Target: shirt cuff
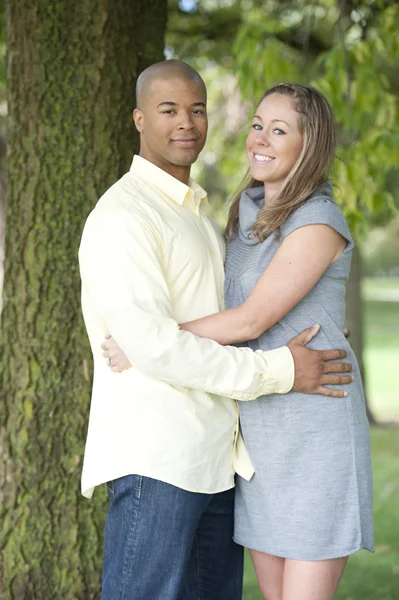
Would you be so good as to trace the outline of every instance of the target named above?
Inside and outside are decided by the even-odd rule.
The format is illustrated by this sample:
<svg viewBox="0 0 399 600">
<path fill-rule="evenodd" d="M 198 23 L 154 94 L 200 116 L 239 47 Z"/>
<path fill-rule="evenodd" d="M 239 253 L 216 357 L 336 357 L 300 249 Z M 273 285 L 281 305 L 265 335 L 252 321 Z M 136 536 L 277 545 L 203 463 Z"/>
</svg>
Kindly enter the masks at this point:
<svg viewBox="0 0 399 600">
<path fill-rule="evenodd" d="M 268 366 L 267 375 L 265 374 L 264 375 L 266 379 L 265 384 L 265 391 L 262 392 L 262 395 L 275 393 L 282 394 L 289 392 L 292 388 L 294 383 L 295 370 L 293 357 L 288 347 L 285 346 L 274 350 L 262 352 Z"/>
</svg>

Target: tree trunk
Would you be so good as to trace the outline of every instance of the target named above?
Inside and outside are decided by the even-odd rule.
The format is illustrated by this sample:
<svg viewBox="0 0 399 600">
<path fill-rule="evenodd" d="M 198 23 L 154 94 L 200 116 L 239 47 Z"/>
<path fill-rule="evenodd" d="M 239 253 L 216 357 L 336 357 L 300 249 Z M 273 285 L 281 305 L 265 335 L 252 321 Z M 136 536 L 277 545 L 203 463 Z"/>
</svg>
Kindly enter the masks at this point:
<svg viewBox="0 0 399 600">
<path fill-rule="evenodd" d="M 5 145 L 4 138 L 0 135 L 0 316 L 2 311 L 2 294 L 4 274 L 4 251 L 5 229 L 5 195 L 6 191 L 3 170 L 3 166 L 1 160 L 5 152 Z"/>
<path fill-rule="evenodd" d="M 102 538 L 106 499 L 104 491 L 99 489 L 91 502 L 80 497 L 80 474 L 88 419 L 91 381 L 91 355 L 81 317 L 77 252 L 84 220 L 100 195 L 128 169 L 136 142 L 131 117 L 136 77 L 143 68 L 162 58 L 168 0 L 9 0 L 7 8 L 8 180 L 6 252 L 0 356 L 1 458 L 0 487 L 2 496 L 1 521 L 0 597 L 4 600 L 87 600 L 100 597 Z"/>
<path fill-rule="evenodd" d="M 361 255 L 357 245 L 356 245 L 353 251 L 350 278 L 348 282 L 346 296 L 346 325 L 350 332 L 349 342 L 350 342 L 358 362 L 366 396 L 366 406 L 368 418 L 371 425 L 376 423 L 367 401 L 367 384 L 363 358 L 364 342 L 364 318 L 363 301 L 361 293 L 362 265 Z"/>
</svg>

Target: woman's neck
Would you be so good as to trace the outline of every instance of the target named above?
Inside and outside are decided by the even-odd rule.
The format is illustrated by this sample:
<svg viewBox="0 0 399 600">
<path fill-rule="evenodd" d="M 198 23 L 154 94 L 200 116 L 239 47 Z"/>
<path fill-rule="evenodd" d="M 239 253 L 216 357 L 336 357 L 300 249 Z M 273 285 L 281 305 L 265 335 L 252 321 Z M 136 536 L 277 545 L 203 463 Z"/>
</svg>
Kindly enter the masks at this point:
<svg viewBox="0 0 399 600">
<path fill-rule="evenodd" d="M 269 203 L 271 199 L 277 195 L 281 188 L 281 186 L 270 184 L 268 184 L 264 183 L 264 203 L 265 205 Z"/>
</svg>

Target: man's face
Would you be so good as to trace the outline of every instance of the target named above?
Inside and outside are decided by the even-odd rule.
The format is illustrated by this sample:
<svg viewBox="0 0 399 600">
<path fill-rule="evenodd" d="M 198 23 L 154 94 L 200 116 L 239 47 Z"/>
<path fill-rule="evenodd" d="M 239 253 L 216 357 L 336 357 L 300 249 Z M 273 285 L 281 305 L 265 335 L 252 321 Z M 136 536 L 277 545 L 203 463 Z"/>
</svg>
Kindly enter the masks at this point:
<svg viewBox="0 0 399 600">
<path fill-rule="evenodd" d="M 150 89 L 146 92 L 141 108 L 135 110 L 133 114 L 136 126 L 141 135 L 141 156 L 180 180 L 187 181 L 191 166 L 196 160 L 205 143 L 208 125 L 206 111 L 206 93 L 204 87 L 198 82 L 186 79 L 176 78 L 165 80 L 158 78 L 151 82 Z"/>
</svg>

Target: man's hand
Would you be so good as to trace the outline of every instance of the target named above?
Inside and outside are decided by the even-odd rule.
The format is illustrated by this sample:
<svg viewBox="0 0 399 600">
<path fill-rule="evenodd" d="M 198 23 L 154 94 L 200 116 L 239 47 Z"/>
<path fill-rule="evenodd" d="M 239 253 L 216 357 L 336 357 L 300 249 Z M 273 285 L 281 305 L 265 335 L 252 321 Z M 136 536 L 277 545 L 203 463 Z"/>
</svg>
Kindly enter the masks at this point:
<svg viewBox="0 0 399 600">
<path fill-rule="evenodd" d="M 108 359 L 107 363 L 110 368 L 114 372 L 121 372 L 128 369 L 132 366 L 129 360 L 113 338 L 109 335 L 105 340 L 101 346 L 103 350 L 103 356 Z"/>
<path fill-rule="evenodd" d="M 346 350 L 313 350 L 306 348 L 306 344 L 320 331 L 320 325 L 316 325 L 311 328 L 305 330 L 300 334 L 290 340 L 287 345 L 293 356 L 295 368 L 295 375 L 293 389 L 295 391 L 308 394 L 319 394 L 332 397 L 343 397 L 347 396 L 347 392 L 343 390 L 330 389 L 322 386 L 329 385 L 343 385 L 351 383 L 354 378 L 350 375 L 339 375 L 343 373 L 353 372 L 353 367 L 351 364 L 342 362 L 326 362 L 329 361 L 346 358 L 347 354 Z"/>
</svg>

